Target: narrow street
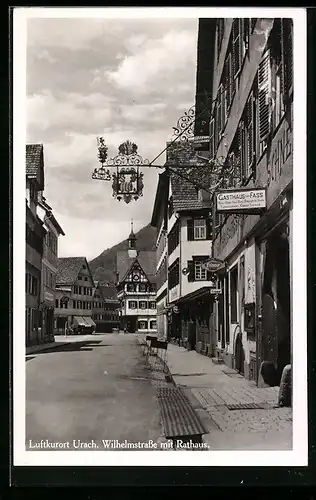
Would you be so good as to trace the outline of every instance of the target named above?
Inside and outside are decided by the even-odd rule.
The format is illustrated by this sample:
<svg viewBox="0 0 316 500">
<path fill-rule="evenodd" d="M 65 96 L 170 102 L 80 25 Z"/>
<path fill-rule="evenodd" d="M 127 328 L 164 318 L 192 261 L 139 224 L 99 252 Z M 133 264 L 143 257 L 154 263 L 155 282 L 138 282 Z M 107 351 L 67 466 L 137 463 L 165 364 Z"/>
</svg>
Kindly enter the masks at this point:
<svg viewBox="0 0 316 500">
<path fill-rule="evenodd" d="M 60 449 L 104 450 L 105 445 L 102 440 L 117 440 L 121 443 L 126 440 L 130 443 L 158 442 L 162 434 L 159 416 L 159 408 L 155 395 L 155 389 L 146 377 L 145 359 L 135 336 L 131 335 L 106 334 L 104 335 L 88 335 L 74 339 L 67 345 L 27 356 L 26 369 L 26 449 L 49 450 L 52 444 Z"/>
</svg>

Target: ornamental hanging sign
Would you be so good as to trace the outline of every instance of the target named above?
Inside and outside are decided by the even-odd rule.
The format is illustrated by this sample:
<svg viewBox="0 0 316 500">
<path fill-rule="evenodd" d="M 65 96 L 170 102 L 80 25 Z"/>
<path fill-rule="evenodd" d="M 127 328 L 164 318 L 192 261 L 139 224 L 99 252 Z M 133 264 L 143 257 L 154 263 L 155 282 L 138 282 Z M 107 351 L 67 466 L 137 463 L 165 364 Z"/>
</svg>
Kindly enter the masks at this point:
<svg viewBox="0 0 316 500">
<path fill-rule="evenodd" d="M 225 214 L 229 213 L 238 214 L 248 214 L 259 215 L 266 207 L 266 188 L 241 188 L 239 189 L 220 190 L 216 192 L 216 206 L 217 212 Z"/>
<path fill-rule="evenodd" d="M 143 178 L 144 174 L 140 172 L 139 167 L 149 165 L 149 161 L 144 159 L 137 153 L 138 147 L 136 144 L 128 140 L 121 144 L 118 148 L 118 155 L 109 159 L 107 153 L 108 149 L 102 137 L 98 139 L 98 158 L 101 166 L 98 170 L 96 167 L 92 174 L 92 178 L 97 180 L 112 181 L 112 195 L 119 201 L 123 199 L 126 203 L 130 203 L 134 198 L 135 202 L 139 197 L 143 196 Z M 114 168 L 114 172 L 110 171 Z"/>
<path fill-rule="evenodd" d="M 201 267 L 209 272 L 211 272 L 215 273 L 222 269 L 224 269 L 226 266 L 226 262 L 213 257 L 210 257 L 209 259 L 201 263 Z"/>
</svg>

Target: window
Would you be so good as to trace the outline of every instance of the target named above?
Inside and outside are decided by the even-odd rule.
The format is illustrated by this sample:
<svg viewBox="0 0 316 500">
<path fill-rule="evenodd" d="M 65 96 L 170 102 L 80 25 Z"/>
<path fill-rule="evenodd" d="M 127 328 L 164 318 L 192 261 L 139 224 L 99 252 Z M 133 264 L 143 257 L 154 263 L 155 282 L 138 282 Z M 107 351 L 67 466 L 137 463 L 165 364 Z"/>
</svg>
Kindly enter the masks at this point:
<svg viewBox="0 0 316 500">
<path fill-rule="evenodd" d="M 57 298 L 55 301 L 55 307 L 58 308 L 59 306 L 59 301 Z"/>
<path fill-rule="evenodd" d="M 157 328 L 157 324 L 156 320 L 151 320 L 150 323 L 150 329 L 152 330 L 156 330 Z"/>
<path fill-rule="evenodd" d="M 194 262 L 194 276 L 196 281 L 202 280 L 206 280 L 207 278 L 207 270 L 202 268 L 202 266 L 201 262 Z"/>
<path fill-rule="evenodd" d="M 146 321 L 139 321 L 138 324 L 138 329 L 143 330 L 143 329 L 147 329 L 148 325 L 148 322 Z"/>
<path fill-rule="evenodd" d="M 129 292 L 133 292 L 137 291 L 135 289 L 135 285 L 133 284 L 127 284 L 127 291 Z"/>
<path fill-rule="evenodd" d="M 136 309 L 137 307 L 137 301 L 128 301 L 128 307 L 131 309 Z"/>
<path fill-rule="evenodd" d="M 194 239 L 197 240 L 206 239 L 206 220 L 204 219 L 197 219 L 195 220 L 194 221 Z"/>
<path fill-rule="evenodd" d="M 80 294 L 81 296 L 82 292 L 82 288 L 80 285 L 78 288 L 78 294 Z"/>
<path fill-rule="evenodd" d="M 241 19 L 239 18 L 235 18 L 233 22 L 232 29 L 232 45 L 233 59 L 232 64 L 233 74 L 233 78 L 237 78 L 236 77 L 238 73 L 241 68 Z"/>
<path fill-rule="evenodd" d="M 140 301 L 139 303 L 140 309 L 146 309 L 148 305 L 147 301 Z"/>
<path fill-rule="evenodd" d="M 238 282 L 238 266 L 236 266 L 231 270 L 230 275 L 230 296 L 231 318 L 231 323 L 237 323 L 237 304 Z"/>
<path fill-rule="evenodd" d="M 74 287 L 74 294 L 77 294 L 78 292 L 78 287 L 76 284 Z"/>
<path fill-rule="evenodd" d="M 188 241 L 200 240 L 211 239 L 211 226 L 209 222 L 206 218 L 202 218 L 198 219 L 188 219 L 187 222 L 187 237 Z"/>
<path fill-rule="evenodd" d="M 214 118 L 212 118 L 210 122 L 210 159 L 213 159 L 215 156 L 216 151 L 215 144 L 215 136 L 214 131 L 215 133 L 215 127 Z"/>
<path fill-rule="evenodd" d="M 139 291 L 142 292 L 146 292 L 146 284 L 140 284 L 139 287 Z"/>
<path fill-rule="evenodd" d="M 77 305 L 77 301 L 75 300 L 73 300 L 73 308 L 76 309 Z"/>
<path fill-rule="evenodd" d="M 168 278 L 168 284 L 170 290 L 172 288 L 179 284 L 180 277 L 179 270 L 179 259 L 175 259 L 177 260 L 169 267 Z"/>
<path fill-rule="evenodd" d="M 270 126 L 271 82 L 271 73 L 270 56 L 270 52 L 271 51 L 267 50 L 262 59 L 259 65 L 258 74 L 258 91 L 259 101 L 258 105 L 259 111 L 259 141 L 261 142 L 265 140 L 270 131 Z"/>
<path fill-rule="evenodd" d="M 85 276 L 84 281 L 87 281 L 89 279 L 86 277 Z"/>
<path fill-rule="evenodd" d="M 219 58 L 220 52 L 221 50 L 223 37 L 224 35 L 224 20 L 225 19 L 221 18 L 219 20 L 218 18 L 217 29 L 217 61 Z"/>
<path fill-rule="evenodd" d="M 156 309 L 156 302 L 155 301 L 151 301 L 150 304 L 150 308 L 152 309 Z"/>
<path fill-rule="evenodd" d="M 171 230 L 168 236 L 168 255 L 172 255 L 170 254 L 176 249 L 179 244 L 180 229 L 180 225 L 179 221 L 177 221 Z"/>
</svg>

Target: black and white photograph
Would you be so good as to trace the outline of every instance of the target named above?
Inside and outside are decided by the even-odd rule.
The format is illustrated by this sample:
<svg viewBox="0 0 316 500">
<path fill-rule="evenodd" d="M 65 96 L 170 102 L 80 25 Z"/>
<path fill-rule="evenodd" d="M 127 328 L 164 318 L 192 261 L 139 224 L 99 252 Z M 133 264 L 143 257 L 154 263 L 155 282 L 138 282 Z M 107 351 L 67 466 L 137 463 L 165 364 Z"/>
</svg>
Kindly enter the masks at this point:
<svg viewBox="0 0 316 500">
<path fill-rule="evenodd" d="M 45 8 L 14 8 L 13 19 L 13 374 L 13 465 L 133 465 L 162 466 L 307 465 L 306 196 L 306 11 L 300 8 Z"/>
</svg>

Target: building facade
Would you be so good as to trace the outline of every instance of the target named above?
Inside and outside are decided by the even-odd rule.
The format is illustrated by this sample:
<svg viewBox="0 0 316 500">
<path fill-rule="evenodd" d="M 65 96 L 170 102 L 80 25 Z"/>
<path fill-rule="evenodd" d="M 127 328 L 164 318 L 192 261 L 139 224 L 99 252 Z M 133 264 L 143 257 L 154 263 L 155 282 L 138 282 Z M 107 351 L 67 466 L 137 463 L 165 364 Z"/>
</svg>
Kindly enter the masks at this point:
<svg viewBox="0 0 316 500">
<path fill-rule="evenodd" d="M 58 246 L 58 237 L 65 234 L 53 214 L 52 209 L 47 203 L 42 193 L 38 201 L 37 210 L 38 216 L 43 222 L 46 232 L 45 238 L 43 244 L 42 268 L 41 273 L 41 318 L 42 316 L 41 329 L 45 342 L 49 342 L 54 341 L 54 319 L 55 297 L 55 293 L 57 270 Z"/>
<path fill-rule="evenodd" d="M 37 208 L 39 193 L 43 191 L 44 187 L 44 166 L 43 145 L 39 144 L 26 145 L 26 227 L 25 272 L 25 324 L 26 346 L 43 343 L 44 337 L 41 327 L 42 320 L 41 315 L 41 279 L 43 248 L 44 240 L 46 232 L 42 222 L 37 215 Z"/>
<path fill-rule="evenodd" d="M 95 281 L 95 286 L 93 300 L 92 318 L 96 325 L 96 333 L 107 333 L 112 332 L 113 328 L 119 328 L 119 312 L 120 304 L 117 298 L 116 287 L 110 286 L 99 281 Z"/>
<path fill-rule="evenodd" d="M 218 276 L 218 286 L 223 290 L 216 305 L 215 337 L 217 354 L 246 377 L 253 380 L 278 385 L 284 366 L 291 363 L 291 301 L 292 279 L 291 263 L 292 245 L 293 175 L 293 140 L 292 136 L 293 114 L 293 31 L 291 19 L 217 19 L 215 50 L 212 56 L 214 60 L 213 95 L 214 101 L 210 125 L 210 156 L 215 162 L 221 158 L 240 166 L 240 176 L 236 183 L 232 182 L 231 188 L 264 188 L 266 192 L 266 207 L 262 214 L 218 214 L 214 204 L 213 239 L 213 256 L 226 263 L 225 272 Z"/>
<path fill-rule="evenodd" d="M 95 289 L 94 281 L 87 261 L 85 257 L 67 257 L 63 258 L 58 258 L 57 263 L 56 289 L 55 298 L 55 309 L 54 313 L 55 319 L 55 332 L 59 334 L 64 334 L 70 328 L 79 333 L 84 332 L 94 332 L 96 325 L 92 318 L 94 287 Z"/>
<path fill-rule="evenodd" d="M 128 250 L 117 253 L 117 297 L 120 302 L 120 328 L 130 333 L 140 332 L 143 333 L 157 333 L 156 306 L 156 280 L 155 276 L 156 266 L 156 252 L 137 250 L 136 243 L 136 237 L 132 229 L 128 239 Z"/>
<path fill-rule="evenodd" d="M 213 299 L 210 290 L 214 285 L 212 277 L 202 264 L 207 261 L 211 254 L 212 240 L 211 242 L 212 219 L 210 211 L 211 204 L 209 195 L 205 190 L 197 188 L 191 180 L 195 174 L 199 176 L 197 164 L 199 160 L 196 154 L 194 140 L 185 144 L 181 143 L 169 146 L 165 172 L 159 176 L 159 179 L 151 224 L 157 227 L 157 274 L 161 284 L 157 294 L 160 310 L 157 315 L 164 317 L 161 323 L 165 330 L 167 322 L 167 338 L 175 338 L 206 354 L 209 354 L 210 334 L 210 310 Z M 166 239 L 163 245 L 159 246 L 162 231 L 165 231 Z M 160 292 L 166 290 L 164 295 Z"/>
</svg>

